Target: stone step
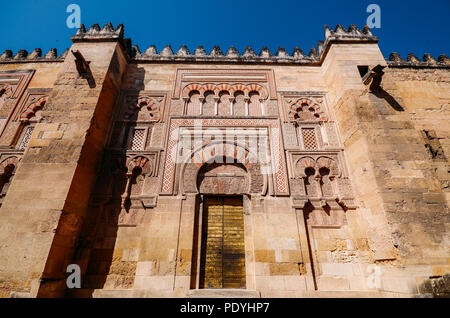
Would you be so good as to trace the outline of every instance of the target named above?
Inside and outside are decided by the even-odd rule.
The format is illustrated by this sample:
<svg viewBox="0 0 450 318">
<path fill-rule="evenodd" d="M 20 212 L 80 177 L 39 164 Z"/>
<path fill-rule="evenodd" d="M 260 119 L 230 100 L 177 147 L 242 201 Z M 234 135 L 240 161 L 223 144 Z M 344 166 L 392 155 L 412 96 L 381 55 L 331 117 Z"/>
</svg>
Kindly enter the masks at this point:
<svg viewBox="0 0 450 318">
<path fill-rule="evenodd" d="M 114 290 L 90 289 L 74 289 L 66 291 L 66 297 L 71 298 L 260 298 L 260 292 L 255 290 L 233 289 L 207 289 L 189 290 L 186 296 L 183 291 L 163 291 L 144 289 L 131 290 L 133 289 Z M 418 295 L 399 293 L 378 291 L 302 291 L 300 298 L 405 298 L 418 297 Z"/>
<path fill-rule="evenodd" d="M 260 293 L 255 290 L 233 289 L 200 289 L 196 290 L 190 290 L 188 293 L 187 298 L 260 298 Z"/>
</svg>

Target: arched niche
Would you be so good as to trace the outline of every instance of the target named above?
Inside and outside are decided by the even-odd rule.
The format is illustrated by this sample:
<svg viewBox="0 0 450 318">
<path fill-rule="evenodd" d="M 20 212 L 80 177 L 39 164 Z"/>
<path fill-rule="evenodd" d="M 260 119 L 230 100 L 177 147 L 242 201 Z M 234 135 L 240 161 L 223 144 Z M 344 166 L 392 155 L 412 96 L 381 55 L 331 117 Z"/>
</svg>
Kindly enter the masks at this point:
<svg viewBox="0 0 450 318">
<path fill-rule="evenodd" d="M 341 173 L 336 162 L 331 157 L 321 156 L 317 158 L 306 156 L 298 159 L 294 164 L 295 174 L 303 179 L 304 184 L 305 194 L 310 197 L 335 197 L 337 194 L 336 178 L 340 178 Z"/>
<path fill-rule="evenodd" d="M 212 182 L 225 182 L 222 184 L 227 184 L 234 189 L 245 189 L 245 192 L 240 194 L 251 194 L 266 195 L 268 187 L 268 178 L 266 174 L 262 174 L 260 165 L 249 161 L 250 153 L 244 146 L 237 144 L 224 143 L 216 144 L 223 147 L 224 153 L 220 155 L 213 155 L 207 156 L 203 150 L 211 148 L 211 144 L 205 145 L 193 152 L 190 155 L 181 166 L 179 188 L 181 194 L 192 193 L 201 193 L 201 182 L 199 185 L 199 180 L 209 179 Z M 242 184 L 238 186 L 238 184 L 228 184 L 225 177 L 228 171 L 229 174 L 233 174 L 241 180 Z M 216 177 L 221 175 L 221 179 Z"/>
<path fill-rule="evenodd" d="M 11 156 L 3 160 L 0 164 L 0 207 L 6 194 L 13 177 L 16 171 L 18 163 L 20 160 L 20 158 L 15 156 Z"/>
</svg>

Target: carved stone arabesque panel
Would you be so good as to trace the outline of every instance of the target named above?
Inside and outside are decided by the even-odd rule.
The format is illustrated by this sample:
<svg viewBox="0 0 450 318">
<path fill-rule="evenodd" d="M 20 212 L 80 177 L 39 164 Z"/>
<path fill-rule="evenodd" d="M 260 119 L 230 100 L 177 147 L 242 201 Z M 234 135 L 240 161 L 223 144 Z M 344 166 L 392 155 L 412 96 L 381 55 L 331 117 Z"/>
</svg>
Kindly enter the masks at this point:
<svg viewBox="0 0 450 318">
<path fill-rule="evenodd" d="M 22 71 L 12 71 L 0 72 L 0 117 L 9 117 L 16 107 L 17 103 L 19 102 L 19 98 L 25 90 L 34 73 L 34 70 L 26 70 Z"/>
<path fill-rule="evenodd" d="M 110 137 L 108 150 L 111 155 L 112 161 L 117 162 L 118 168 L 105 172 L 105 179 L 111 180 L 111 186 L 106 189 L 101 197 L 109 196 L 114 204 L 110 203 L 106 205 L 107 222 L 112 222 L 120 226 L 135 226 L 141 222 L 147 209 L 155 208 L 159 190 L 160 158 L 163 152 L 165 107 L 167 96 L 166 92 L 140 91 L 124 91 L 119 101 L 120 108 L 115 115 L 114 122 Z M 99 184 L 107 184 L 108 182 L 99 180 Z"/>
<path fill-rule="evenodd" d="M 117 150 L 122 149 L 146 151 L 148 148 L 157 147 L 162 147 L 163 121 L 164 123 L 166 96 L 167 94 L 163 92 L 153 92 L 149 91 L 141 92 L 134 92 L 126 91 L 120 100 L 122 101 L 120 110 L 116 117 L 110 138 L 109 147 Z"/>
<path fill-rule="evenodd" d="M 285 147 L 288 148 L 297 147 L 299 143 L 297 134 L 295 126 L 290 123 L 283 123 L 283 132 Z"/>
<path fill-rule="evenodd" d="M 184 163 L 179 164 L 180 177 L 181 181 L 180 188 L 181 193 L 224 194 L 255 194 L 262 195 L 266 193 L 268 176 L 264 174 L 260 163 L 254 161 L 254 149 L 250 145 L 252 139 L 242 139 L 237 136 L 231 139 L 218 141 L 204 141 L 201 148 L 197 149 L 195 143 L 191 142 L 186 144 L 186 138 L 192 138 L 185 135 L 183 141 L 183 153 L 187 151 L 188 157 L 183 159 Z"/>
<path fill-rule="evenodd" d="M 207 128 L 226 128 L 255 127 L 266 127 L 270 132 L 269 136 L 270 156 L 270 164 L 274 170 L 269 174 L 274 177 L 274 186 L 275 194 L 280 195 L 288 195 L 288 186 L 286 168 L 284 158 L 284 153 L 281 142 L 280 128 L 277 120 L 273 119 L 223 119 L 219 118 L 215 119 L 212 118 L 208 119 L 172 118 L 170 122 L 170 126 L 168 134 L 169 138 L 167 146 L 167 153 L 164 165 L 164 172 L 161 190 L 161 194 L 174 194 L 174 187 L 176 183 L 176 172 L 179 161 L 178 153 L 180 149 L 180 138 L 177 133 L 181 127 L 193 127 L 199 124 Z"/>
</svg>

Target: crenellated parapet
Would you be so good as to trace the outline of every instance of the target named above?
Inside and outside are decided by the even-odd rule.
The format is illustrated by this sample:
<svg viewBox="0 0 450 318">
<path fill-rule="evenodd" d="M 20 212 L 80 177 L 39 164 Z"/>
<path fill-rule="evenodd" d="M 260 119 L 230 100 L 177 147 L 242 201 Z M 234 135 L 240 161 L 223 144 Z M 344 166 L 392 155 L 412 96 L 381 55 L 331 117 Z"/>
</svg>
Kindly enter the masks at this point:
<svg viewBox="0 0 450 318">
<path fill-rule="evenodd" d="M 378 37 L 373 35 L 370 29 L 366 24 L 362 30 L 352 23 L 347 30 L 345 27 L 340 24 L 338 24 L 333 31 L 329 26 L 325 25 L 325 41 L 319 41 L 317 47 L 316 55 L 319 60 L 323 60 L 327 52 L 332 44 L 353 43 L 378 43 Z"/>
<path fill-rule="evenodd" d="M 203 46 L 199 46 L 192 53 L 185 44 L 183 45 L 175 52 L 170 45 L 165 46 L 159 53 L 154 45 L 152 45 L 142 53 L 136 44 L 132 51 L 135 61 L 151 61 L 174 62 L 210 62 L 215 63 L 219 62 L 233 63 L 231 62 L 242 63 L 287 63 L 306 64 L 317 63 L 318 61 L 314 54 L 307 56 L 297 46 L 291 55 L 281 46 L 274 55 L 269 48 L 264 47 L 257 53 L 248 45 L 241 54 L 235 47 L 231 46 L 228 50 L 224 51 L 218 46 L 214 46 L 212 50 L 208 53 Z"/>
<path fill-rule="evenodd" d="M 82 23 L 76 34 L 71 38 L 72 42 L 97 41 L 115 41 L 124 39 L 124 28 L 123 24 L 119 24 L 115 30 L 111 23 L 108 23 L 102 28 L 97 24 L 92 25 L 87 31 L 85 27 Z"/>
<path fill-rule="evenodd" d="M 394 52 L 389 55 L 388 63 L 390 67 L 421 67 L 444 68 L 450 68 L 450 60 L 446 54 L 441 54 L 436 60 L 432 55 L 428 53 L 424 54 L 422 61 L 413 53 L 409 53 L 405 61 L 398 53 Z"/>
<path fill-rule="evenodd" d="M 295 47 L 291 55 L 281 46 L 274 55 L 268 47 L 264 47 L 257 53 L 251 47 L 247 46 L 241 54 L 233 45 L 224 54 L 219 46 L 214 46 L 209 55 L 203 46 L 199 46 L 192 52 L 188 49 L 186 45 L 182 45 L 179 50 L 175 52 L 169 44 L 159 52 L 153 44 L 142 53 L 137 44 L 133 48 L 131 54 L 136 61 L 161 62 L 180 62 L 245 63 L 278 64 L 283 64 L 318 65 L 324 58 L 331 44 L 336 43 L 355 43 L 359 42 L 370 43 L 378 43 L 378 38 L 372 35 L 371 31 L 367 26 L 362 30 L 352 24 L 347 30 L 341 25 L 337 25 L 334 31 L 325 25 L 325 41 L 319 41 L 317 47 L 312 47 L 307 56 L 299 47 Z"/>
<path fill-rule="evenodd" d="M 100 42 L 117 41 L 121 43 L 129 58 L 139 62 L 150 62 L 217 63 L 260 64 L 285 64 L 308 65 L 316 66 L 321 64 L 332 44 L 373 43 L 378 43 L 378 38 L 372 34 L 370 28 L 366 25 L 362 30 L 353 24 L 346 28 L 339 24 L 333 29 L 326 25 L 324 39 L 319 41 L 317 46 L 311 48 L 307 55 L 303 50 L 296 46 L 290 54 L 285 48 L 281 47 L 273 54 L 268 47 L 263 47 L 258 53 L 248 45 L 241 53 L 233 46 L 224 51 L 218 46 L 214 46 L 208 53 L 202 45 L 191 51 L 186 45 L 182 45 L 178 50 L 174 51 L 170 45 L 165 46 L 159 53 L 155 45 L 152 45 L 142 52 L 138 45 L 132 45 L 132 40 L 124 37 L 124 27 L 121 23 L 115 29 L 111 23 L 107 23 L 102 29 L 98 24 L 94 24 L 88 29 L 82 24 L 76 34 L 71 38 L 72 42 Z M 56 49 L 52 49 L 44 55 L 41 49 L 37 48 L 30 53 L 25 50 L 20 50 L 14 54 L 11 50 L 6 50 L 0 57 L 0 63 L 44 62 L 49 61 L 63 61 L 67 55 L 68 49 L 58 57 Z M 406 61 L 397 53 L 391 53 L 388 63 L 391 67 L 425 67 L 446 68 L 450 65 L 449 58 L 445 55 L 441 55 L 436 59 L 429 54 L 425 54 L 421 62 L 412 52 L 407 56 Z"/>
<path fill-rule="evenodd" d="M 0 63 L 5 62 L 17 63 L 40 62 L 63 62 L 68 53 L 68 49 L 59 56 L 56 48 L 51 49 L 44 55 L 42 55 L 42 49 L 36 48 L 30 53 L 26 50 L 22 49 L 14 54 L 11 50 L 5 50 L 0 56 Z"/>
<path fill-rule="evenodd" d="M 362 31 L 357 26 L 353 24 L 347 29 L 340 24 L 338 24 L 333 31 L 329 26 L 325 26 L 325 41 L 336 40 L 340 40 L 342 41 L 355 40 L 378 41 L 378 38 L 373 35 L 370 29 L 366 24 Z"/>
</svg>

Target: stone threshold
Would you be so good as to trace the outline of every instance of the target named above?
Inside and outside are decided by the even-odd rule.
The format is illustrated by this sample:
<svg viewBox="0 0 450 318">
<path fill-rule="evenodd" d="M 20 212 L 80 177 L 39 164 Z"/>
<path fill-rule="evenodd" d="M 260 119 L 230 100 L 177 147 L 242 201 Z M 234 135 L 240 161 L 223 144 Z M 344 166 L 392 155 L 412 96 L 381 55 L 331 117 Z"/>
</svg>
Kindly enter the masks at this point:
<svg viewBox="0 0 450 318">
<path fill-rule="evenodd" d="M 186 295 L 184 291 L 162 290 L 156 290 L 144 289 L 140 290 L 126 289 L 109 290 L 101 289 L 75 289 L 66 291 L 66 297 L 71 298 L 260 298 L 260 293 L 255 290 L 233 289 L 207 289 L 189 290 Z"/>
<path fill-rule="evenodd" d="M 189 290 L 186 295 L 182 290 L 172 291 L 174 290 L 160 290 L 140 289 L 136 290 L 130 289 L 118 289 L 114 290 L 96 289 L 78 289 L 76 290 L 67 290 L 65 296 L 69 298 L 261 298 L 260 292 L 255 290 L 233 289 L 205 289 Z M 304 291 L 299 293 L 299 298 L 405 298 L 430 297 L 430 295 L 419 295 L 382 291 Z M 25 295 L 15 295 L 19 298 L 26 297 Z M 274 295 L 270 298 L 286 298 L 284 297 L 277 297 Z"/>
<path fill-rule="evenodd" d="M 195 290 L 189 290 L 188 295 L 187 293 L 187 298 L 260 298 L 260 292 L 255 290 L 235 289 L 197 289 Z"/>
<path fill-rule="evenodd" d="M 301 298 L 410 298 L 415 296 L 411 294 L 391 292 L 381 291 L 304 291 Z"/>
</svg>

